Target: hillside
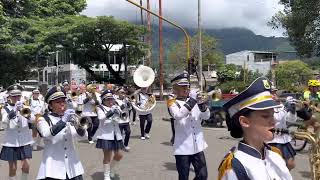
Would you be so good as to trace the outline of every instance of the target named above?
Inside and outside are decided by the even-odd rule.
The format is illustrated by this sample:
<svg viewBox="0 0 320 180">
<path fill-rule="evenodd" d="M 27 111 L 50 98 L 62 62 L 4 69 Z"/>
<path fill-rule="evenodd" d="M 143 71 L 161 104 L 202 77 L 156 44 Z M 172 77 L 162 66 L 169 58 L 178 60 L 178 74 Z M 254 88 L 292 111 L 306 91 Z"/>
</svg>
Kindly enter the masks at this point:
<svg viewBox="0 0 320 180">
<path fill-rule="evenodd" d="M 215 37 L 219 42 L 219 48 L 224 54 L 228 54 L 244 50 L 261 50 L 284 51 L 294 51 L 293 47 L 289 45 L 289 43 L 287 39 L 283 37 L 266 37 L 259 35 L 254 34 L 253 32 L 247 29 L 235 28 L 228 29 L 206 29 L 205 32 L 209 35 Z M 184 37 L 183 33 L 179 30 L 172 27 L 164 26 L 163 30 L 164 44 L 164 50 L 166 55 L 169 51 L 171 44 L 183 39 Z M 157 61 L 158 51 L 158 26 L 153 25 L 153 30 L 152 37 L 153 57 L 153 61 Z M 186 29 L 190 36 L 195 35 L 196 29 Z"/>
</svg>

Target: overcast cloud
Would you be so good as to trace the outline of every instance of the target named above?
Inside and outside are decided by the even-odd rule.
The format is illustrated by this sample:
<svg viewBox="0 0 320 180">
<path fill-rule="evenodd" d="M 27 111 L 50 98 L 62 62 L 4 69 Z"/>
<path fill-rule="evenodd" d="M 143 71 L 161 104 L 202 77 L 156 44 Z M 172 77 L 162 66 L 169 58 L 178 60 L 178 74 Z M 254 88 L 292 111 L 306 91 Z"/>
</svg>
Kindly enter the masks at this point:
<svg viewBox="0 0 320 180">
<path fill-rule="evenodd" d="M 267 26 L 267 23 L 275 13 L 283 8 L 282 6 L 278 4 L 278 0 L 202 0 L 202 23 L 205 28 L 223 28 L 238 27 L 250 29 L 257 34 L 267 36 L 282 36 L 283 30 L 274 30 L 270 27 Z M 139 9 L 124 0 L 87 0 L 88 8 L 82 13 L 89 16 L 111 15 L 117 18 L 132 21 L 139 21 L 140 13 Z M 163 15 L 171 20 L 172 20 L 185 27 L 197 27 L 197 0 L 162 0 L 163 6 Z M 154 11 L 158 11 L 158 0 L 150 0 L 151 4 L 151 9 Z M 135 0 L 135 2 L 139 2 L 139 0 Z M 156 23 L 158 21 L 152 20 Z M 142 1 L 146 3 L 146 0 Z"/>
</svg>

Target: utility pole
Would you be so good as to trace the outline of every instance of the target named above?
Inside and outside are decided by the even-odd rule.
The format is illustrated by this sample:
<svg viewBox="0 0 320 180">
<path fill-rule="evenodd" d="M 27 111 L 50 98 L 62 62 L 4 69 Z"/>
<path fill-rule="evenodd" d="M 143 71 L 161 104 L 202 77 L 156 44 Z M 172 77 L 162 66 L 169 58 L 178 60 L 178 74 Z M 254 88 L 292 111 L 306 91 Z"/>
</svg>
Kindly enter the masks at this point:
<svg viewBox="0 0 320 180">
<path fill-rule="evenodd" d="M 201 30 L 202 32 L 201 25 L 201 0 L 198 0 L 198 31 L 199 35 L 198 39 L 199 47 L 199 68 L 200 84 L 200 91 L 203 92 L 203 81 L 202 64 L 202 34 Z"/>
<path fill-rule="evenodd" d="M 148 29 L 147 42 L 149 46 L 150 47 L 148 51 L 148 55 L 147 59 L 148 61 L 147 65 L 150 66 L 151 66 L 152 62 L 151 55 L 152 47 L 152 43 L 151 36 L 152 38 L 151 29 L 151 16 L 150 12 L 147 12 L 147 21 Z M 150 10 L 150 0 L 147 0 L 147 9 Z"/>
<path fill-rule="evenodd" d="M 55 85 L 58 85 L 59 82 L 58 79 L 59 63 L 58 59 L 59 57 L 59 52 L 60 51 L 56 50 L 56 60 L 55 58 L 56 62 L 56 66 L 55 79 Z"/>
<path fill-rule="evenodd" d="M 163 86 L 164 82 L 163 71 L 163 48 L 162 39 L 163 41 L 162 32 L 162 20 L 160 17 L 159 22 L 159 67 L 160 83 L 160 100 L 163 100 Z M 162 0 L 159 0 L 159 16 L 163 17 L 162 16 Z"/>
</svg>

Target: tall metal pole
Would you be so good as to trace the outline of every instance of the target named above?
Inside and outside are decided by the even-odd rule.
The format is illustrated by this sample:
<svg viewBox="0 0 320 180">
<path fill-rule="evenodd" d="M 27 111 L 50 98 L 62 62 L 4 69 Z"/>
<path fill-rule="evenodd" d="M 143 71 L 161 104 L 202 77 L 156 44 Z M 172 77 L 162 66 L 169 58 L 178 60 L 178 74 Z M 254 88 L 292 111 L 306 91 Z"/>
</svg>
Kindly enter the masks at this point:
<svg viewBox="0 0 320 180">
<path fill-rule="evenodd" d="M 159 72 L 160 78 L 159 76 L 160 80 L 160 100 L 164 99 L 163 98 L 163 83 L 164 79 L 163 74 L 163 44 L 162 39 L 163 41 L 162 30 L 162 19 L 159 19 Z M 159 16 L 162 16 L 162 0 L 159 0 Z"/>
<path fill-rule="evenodd" d="M 147 65 L 150 66 L 151 66 L 152 63 L 151 56 L 152 43 L 151 36 L 151 16 L 150 12 L 147 12 L 147 21 L 148 29 L 147 42 L 149 46 L 150 47 L 148 51 L 148 55 L 147 59 L 148 61 Z M 150 0 L 147 0 L 147 9 L 150 10 Z"/>
<path fill-rule="evenodd" d="M 140 12 L 141 20 L 141 25 L 144 25 L 143 14 L 143 10 L 141 8 Z M 140 0 L 140 6 L 144 5 L 143 4 L 142 0 Z"/>
<path fill-rule="evenodd" d="M 190 38 L 187 32 L 184 28 L 169 20 L 149 10 L 132 1 L 133 0 L 125 0 L 128 2 L 148 12 L 153 15 L 158 17 L 159 18 L 176 27 L 182 31 L 184 33 L 185 37 L 185 45 L 187 50 L 186 52 L 187 64 L 189 64 L 190 60 Z"/>
<path fill-rule="evenodd" d="M 56 60 L 55 58 L 56 62 L 56 66 L 55 79 L 55 85 L 58 85 L 59 82 L 58 79 L 59 63 L 58 59 L 59 57 L 59 52 L 60 51 L 56 50 Z"/>
<path fill-rule="evenodd" d="M 198 39 L 199 47 L 199 68 L 200 84 L 200 90 L 202 93 L 203 89 L 203 83 L 202 62 L 202 34 L 201 30 L 202 32 L 201 25 L 201 0 L 198 0 L 198 31 L 199 35 Z"/>
</svg>

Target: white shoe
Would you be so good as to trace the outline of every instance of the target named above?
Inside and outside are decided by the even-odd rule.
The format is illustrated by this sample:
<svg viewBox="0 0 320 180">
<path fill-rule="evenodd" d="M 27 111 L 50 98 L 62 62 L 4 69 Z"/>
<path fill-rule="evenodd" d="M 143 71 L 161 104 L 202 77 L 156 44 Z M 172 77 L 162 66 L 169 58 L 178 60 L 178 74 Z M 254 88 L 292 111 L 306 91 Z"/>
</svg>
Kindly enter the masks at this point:
<svg viewBox="0 0 320 180">
<path fill-rule="evenodd" d="M 125 149 L 127 151 L 129 151 L 131 148 L 129 146 L 125 146 L 124 150 Z"/>
<path fill-rule="evenodd" d="M 140 137 L 141 140 L 145 140 L 147 138 L 143 137 Z"/>
<path fill-rule="evenodd" d="M 134 122 L 132 122 L 131 125 L 135 126 L 137 124 Z"/>
<path fill-rule="evenodd" d="M 150 139 L 150 135 L 146 133 L 145 136 L 147 139 Z"/>
<path fill-rule="evenodd" d="M 94 141 L 90 140 L 92 141 L 87 142 L 90 144 L 94 144 Z"/>
</svg>

